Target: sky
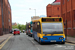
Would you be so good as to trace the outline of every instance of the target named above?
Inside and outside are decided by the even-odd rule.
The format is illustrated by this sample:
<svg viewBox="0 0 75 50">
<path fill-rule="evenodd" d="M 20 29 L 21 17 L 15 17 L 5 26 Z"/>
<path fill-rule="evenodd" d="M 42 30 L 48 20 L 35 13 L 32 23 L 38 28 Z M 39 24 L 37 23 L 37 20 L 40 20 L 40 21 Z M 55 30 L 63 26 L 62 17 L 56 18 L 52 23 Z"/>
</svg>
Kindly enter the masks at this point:
<svg viewBox="0 0 75 50">
<path fill-rule="evenodd" d="M 11 11 L 12 15 L 12 23 L 16 23 L 15 22 L 20 24 L 24 24 L 25 26 L 26 22 L 30 22 L 31 21 L 31 17 L 34 16 L 35 16 L 35 10 L 33 9 L 36 9 L 36 16 L 42 16 L 40 15 L 44 16 L 48 16 L 46 14 L 46 6 L 51 3 L 55 1 L 56 0 L 9 0 L 9 2 L 11 6 L 11 9 L 12 13 Z M 30 7 L 31 9 L 32 10 L 29 9 Z"/>
</svg>

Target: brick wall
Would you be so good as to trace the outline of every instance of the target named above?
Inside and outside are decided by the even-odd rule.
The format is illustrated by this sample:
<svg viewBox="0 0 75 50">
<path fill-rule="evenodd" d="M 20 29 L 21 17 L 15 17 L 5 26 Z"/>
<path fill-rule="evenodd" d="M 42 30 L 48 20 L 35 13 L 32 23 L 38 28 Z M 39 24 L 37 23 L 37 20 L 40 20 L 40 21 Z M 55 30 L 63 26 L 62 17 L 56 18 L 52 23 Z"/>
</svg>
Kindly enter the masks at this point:
<svg viewBox="0 0 75 50">
<path fill-rule="evenodd" d="M 48 4 L 46 8 L 47 13 L 47 17 L 61 17 L 60 14 L 61 16 L 60 10 L 61 12 L 60 8 L 60 4 L 58 3 L 51 3 L 53 4 Z"/>
<path fill-rule="evenodd" d="M 12 29 L 12 24 L 11 25 L 12 21 L 11 21 L 11 7 L 9 5 L 11 5 L 9 4 L 8 0 L 0 0 L 0 35 L 6 34 L 9 33 L 9 29 Z M 10 19 L 10 22 L 9 22 L 9 19 Z M 9 27 L 10 26 L 10 28 Z M 10 12 L 10 13 L 9 13 Z M 10 18 L 9 17 L 10 17 Z"/>
<path fill-rule="evenodd" d="M 75 0 L 69 0 L 69 1 L 68 0 L 64 0 L 65 1 L 61 0 L 61 15 L 63 17 L 64 22 L 66 25 L 65 25 L 65 30 L 67 25 L 67 34 L 66 31 L 65 31 L 65 34 L 70 35 L 70 36 L 75 36 L 75 20 L 74 20 L 74 17 L 75 17 Z M 68 21 L 66 22 L 66 20 Z M 67 24 L 66 23 L 67 23 Z"/>
</svg>

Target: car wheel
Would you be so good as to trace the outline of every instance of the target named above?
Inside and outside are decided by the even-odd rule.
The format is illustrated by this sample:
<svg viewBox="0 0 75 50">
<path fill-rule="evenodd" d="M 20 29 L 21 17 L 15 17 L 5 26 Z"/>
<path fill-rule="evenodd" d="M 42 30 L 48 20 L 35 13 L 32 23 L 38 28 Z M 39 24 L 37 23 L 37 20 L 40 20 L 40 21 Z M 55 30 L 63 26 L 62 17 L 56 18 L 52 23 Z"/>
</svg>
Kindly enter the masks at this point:
<svg viewBox="0 0 75 50">
<path fill-rule="evenodd" d="M 21 33 L 17 34 L 20 35 L 20 34 Z"/>
<path fill-rule="evenodd" d="M 14 35 L 15 35 L 15 34 L 14 33 Z"/>
</svg>

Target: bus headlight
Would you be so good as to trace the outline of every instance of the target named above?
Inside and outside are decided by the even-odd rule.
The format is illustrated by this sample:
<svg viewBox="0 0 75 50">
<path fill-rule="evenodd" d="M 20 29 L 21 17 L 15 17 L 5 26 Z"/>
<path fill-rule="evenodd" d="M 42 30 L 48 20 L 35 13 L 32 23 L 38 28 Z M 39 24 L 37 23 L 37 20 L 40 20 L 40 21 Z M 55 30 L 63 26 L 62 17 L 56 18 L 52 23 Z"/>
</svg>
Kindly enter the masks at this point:
<svg viewBox="0 0 75 50">
<path fill-rule="evenodd" d="M 47 40 L 47 38 L 43 38 L 43 40 Z"/>
<path fill-rule="evenodd" d="M 58 38 L 61 39 L 65 39 L 62 37 Z"/>
</svg>

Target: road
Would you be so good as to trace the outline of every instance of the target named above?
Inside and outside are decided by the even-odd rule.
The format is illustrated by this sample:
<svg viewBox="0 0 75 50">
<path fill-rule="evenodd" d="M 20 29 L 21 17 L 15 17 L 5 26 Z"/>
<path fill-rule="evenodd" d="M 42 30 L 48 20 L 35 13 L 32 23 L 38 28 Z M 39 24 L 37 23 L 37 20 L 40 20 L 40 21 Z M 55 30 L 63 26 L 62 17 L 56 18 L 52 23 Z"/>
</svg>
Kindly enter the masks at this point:
<svg viewBox="0 0 75 50">
<path fill-rule="evenodd" d="M 75 44 L 65 43 L 67 44 L 56 44 L 58 43 L 52 44 L 45 44 L 41 45 L 31 37 L 28 36 L 24 33 L 19 34 L 21 35 L 14 35 L 16 36 L 13 35 L 3 47 L 1 50 L 75 50 Z"/>
</svg>

